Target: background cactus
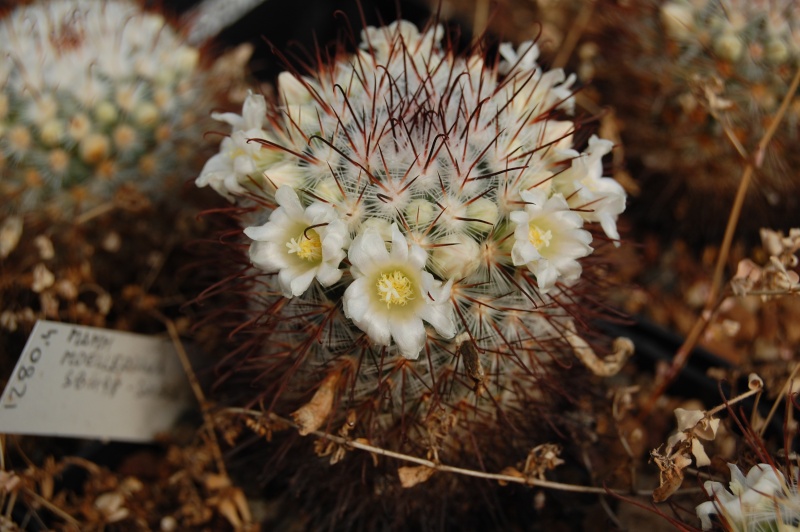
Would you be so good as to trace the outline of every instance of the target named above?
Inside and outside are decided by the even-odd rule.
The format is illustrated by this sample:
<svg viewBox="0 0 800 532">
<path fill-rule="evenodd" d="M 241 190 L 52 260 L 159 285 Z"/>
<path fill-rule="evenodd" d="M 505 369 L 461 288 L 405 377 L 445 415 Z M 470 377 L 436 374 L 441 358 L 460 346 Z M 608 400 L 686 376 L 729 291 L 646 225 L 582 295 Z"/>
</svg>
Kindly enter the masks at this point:
<svg viewBox="0 0 800 532">
<path fill-rule="evenodd" d="M 199 235 L 205 222 L 195 220 L 198 193 L 190 201 L 180 188 L 198 169 L 212 107 L 225 107 L 238 93 L 236 87 L 244 79 L 243 57 L 229 56 L 223 64 L 201 60 L 200 48 L 188 46 L 162 13 L 144 10 L 140 3 L 118 0 L 55 0 L 21 4 L 0 19 L 0 166 L 0 260 L 5 276 L 0 291 L 4 304 L 0 314 L 0 330 L 23 333 L 41 318 L 136 330 L 144 317 L 167 300 L 174 310 L 186 296 L 180 287 L 186 278 L 176 272 L 183 243 Z M 25 341 L 15 335 L 1 334 L 0 343 Z M 171 272 L 170 281 L 162 283 L 162 273 Z"/>
<path fill-rule="evenodd" d="M 232 200 L 240 198 L 250 254 L 239 277 L 218 286 L 219 293 L 240 292 L 249 303 L 220 313 L 237 321 L 240 343 L 218 368 L 230 383 L 249 382 L 255 389 L 233 388 L 233 401 L 283 415 L 291 413 L 302 435 L 319 430 L 361 438 L 382 448 L 493 471 L 524 461 L 531 450 L 559 429 L 581 432 L 580 422 L 557 414 L 559 406 L 580 399 L 565 387 L 563 371 L 576 362 L 572 351 L 592 352 L 590 345 L 609 346 L 587 329 L 589 318 L 599 313 L 599 301 L 585 294 L 587 283 L 602 284 L 603 269 L 590 254 L 618 239 L 615 220 L 625 206 L 625 192 L 614 180 L 603 176 L 603 159 L 612 143 L 592 136 L 569 117 L 573 110 L 572 80 L 560 70 L 544 71 L 537 65 L 538 47 L 529 41 L 516 48 L 504 44 L 488 63 L 478 50 L 458 56 L 442 44 L 444 28 L 432 24 L 422 31 L 403 20 L 382 28 L 365 28 L 356 54 L 341 51 L 305 74 L 287 71 L 278 77 L 277 103 L 252 93 L 240 114 L 214 115 L 233 129 L 196 180 Z M 394 466 L 383 465 L 346 490 L 335 489 L 336 507 L 362 525 L 391 526 L 396 515 L 431 506 L 431 500 L 412 501 L 402 495 Z M 322 460 L 309 456 L 309 447 L 290 437 L 285 452 L 295 457 L 292 481 L 304 486 L 327 474 L 320 461 L 341 461 L 345 452 L 322 442 L 313 449 Z M 360 503 L 380 493 L 391 512 L 384 515 L 363 514 Z M 432 498 L 454 498 L 453 479 L 431 480 Z M 366 454 L 339 466 L 353 473 L 372 459 Z M 411 517 L 428 525 L 447 516 L 438 513 Z M 320 496 L 306 496 L 307 504 L 319 504 Z M 271 463 L 268 474 L 285 470 Z"/>
<path fill-rule="evenodd" d="M 81 0 L 59 0 L 18 7 L 0 21 L 0 53 L 4 59 L 0 68 L 0 151 L 3 176 L 0 185 L 5 199 L 3 211 L 16 213 L 41 209 L 46 200 L 65 210 L 77 204 L 84 208 L 110 199 L 119 183 L 130 183 L 141 192 L 160 196 L 185 178 L 179 169 L 193 154 L 202 130 L 197 127 L 213 104 L 213 89 L 199 64 L 200 50 L 187 45 L 161 14 L 143 11 L 135 2 L 108 0 L 99 3 Z"/>
</svg>

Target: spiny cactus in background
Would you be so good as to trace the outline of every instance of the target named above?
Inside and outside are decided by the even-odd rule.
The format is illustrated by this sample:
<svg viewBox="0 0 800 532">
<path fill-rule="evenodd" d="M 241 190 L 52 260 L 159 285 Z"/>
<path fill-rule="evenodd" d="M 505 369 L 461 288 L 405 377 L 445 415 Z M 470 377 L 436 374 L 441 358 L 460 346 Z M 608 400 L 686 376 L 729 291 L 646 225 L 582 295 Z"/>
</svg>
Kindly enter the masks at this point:
<svg viewBox="0 0 800 532">
<path fill-rule="evenodd" d="M 603 90 L 604 102 L 615 106 L 633 168 L 641 164 L 644 189 L 638 213 L 654 220 L 672 215 L 681 222 L 684 236 L 720 236 L 748 157 L 755 157 L 758 144 L 789 88 L 800 58 L 800 9 L 795 3 L 778 0 L 751 2 L 734 0 L 674 1 L 616 6 L 600 11 L 605 18 L 605 34 L 597 37 L 602 53 L 597 59 L 596 78 Z M 798 189 L 794 170 L 797 166 L 798 105 L 795 97 L 773 140 L 751 186 L 741 226 L 754 241 L 761 225 L 788 227 L 797 223 Z M 654 207 L 664 201 L 672 213 Z"/>
<path fill-rule="evenodd" d="M 179 201 L 179 187 L 201 167 L 211 109 L 241 104 L 237 87 L 243 80 L 247 50 L 239 50 L 214 62 L 201 60 L 199 48 L 189 46 L 160 13 L 145 11 L 140 3 L 122 0 L 55 0 L 21 4 L 0 18 L 0 203 L 0 263 L 8 281 L 1 284 L 0 298 L 6 303 L 0 313 L 0 330 L 25 332 L 35 320 L 43 318 L 135 330 L 134 308 L 151 308 L 162 287 L 174 303 L 185 296 L 177 293 L 183 277 L 173 272 L 176 242 L 196 237 L 202 223 L 193 219 L 198 205 Z M 170 272 L 170 282 L 159 288 L 154 285 L 158 272 Z M 157 208 L 160 216 L 149 215 Z"/>
<path fill-rule="evenodd" d="M 544 71 L 537 65 L 538 47 L 530 41 L 516 48 L 504 43 L 490 65 L 478 51 L 460 57 L 441 44 L 445 30 L 436 24 L 422 31 L 403 20 L 381 28 L 367 27 L 355 55 L 339 50 L 334 59 L 303 76 L 286 71 L 278 77 L 276 104 L 252 93 L 240 114 L 214 115 L 233 129 L 196 181 L 250 207 L 244 223 L 252 265 L 241 288 L 251 301 L 239 328 L 248 337 L 226 361 L 233 380 L 245 380 L 256 372 L 252 394 L 238 400 L 294 417 L 303 435 L 319 429 L 344 432 L 382 447 L 454 462 L 501 468 L 522 459 L 546 432 L 544 420 L 565 394 L 564 384 L 552 377 L 573 360 L 572 350 L 592 351 L 577 333 L 596 309 L 593 298 L 581 298 L 582 270 L 596 247 L 619 240 L 615 221 L 625 207 L 625 194 L 618 182 L 603 176 L 602 157 L 612 149 L 611 142 L 587 134 L 569 116 L 573 110 L 573 79 L 560 70 Z M 322 455 L 331 452 L 324 444 L 316 449 Z"/>
<path fill-rule="evenodd" d="M 178 169 L 195 151 L 203 130 L 197 127 L 198 118 L 206 118 L 213 103 L 203 71 L 198 68 L 199 50 L 184 43 L 181 37 L 159 13 L 146 12 L 135 2 L 116 0 L 53 0 L 18 7 L 0 21 L 0 165 L 0 192 L 5 199 L 1 212 L 19 213 L 42 209 L 49 201 L 57 209 L 68 209 L 76 204 L 85 207 L 110 199 L 119 184 L 128 182 L 141 192 L 162 194 L 185 178 Z"/>
</svg>

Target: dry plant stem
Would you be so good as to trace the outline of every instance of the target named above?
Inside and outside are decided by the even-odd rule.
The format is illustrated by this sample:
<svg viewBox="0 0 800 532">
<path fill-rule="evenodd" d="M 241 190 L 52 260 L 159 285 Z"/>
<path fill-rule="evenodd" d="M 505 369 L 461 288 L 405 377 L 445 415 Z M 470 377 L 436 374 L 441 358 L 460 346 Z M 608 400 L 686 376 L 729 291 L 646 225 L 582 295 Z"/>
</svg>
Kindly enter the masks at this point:
<svg viewBox="0 0 800 532">
<path fill-rule="evenodd" d="M 358 449 L 374 454 L 418 464 L 439 471 L 504 482 L 511 482 L 530 486 L 570 492 L 601 494 L 611 494 L 630 495 L 632 491 L 569 484 L 551 481 L 492 473 L 450 466 L 425 459 L 391 451 L 353 440 L 319 431 L 311 431 L 310 435 L 323 438 L 351 449 Z M 298 429 L 299 425 L 288 419 L 273 413 L 268 413 L 242 408 L 229 407 L 224 409 L 226 413 L 249 416 L 255 418 L 262 418 L 266 417 L 275 422 Z M 634 490 L 633 495 L 652 497 L 652 490 Z M 675 493 L 700 493 L 703 488 L 689 488 Z"/>
<path fill-rule="evenodd" d="M 730 406 L 739 402 L 753 395 L 759 394 L 763 391 L 761 388 L 757 388 L 744 393 L 706 412 L 706 416 L 711 416 L 726 409 Z"/>
<path fill-rule="evenodd" d="M 4 516 L 6 520 L 11 521 L 13 516 L 13 510 L 16 503 L 17 496 L 17 492 L 15 491 L 11 493 L 11 494 L 7 503 L 4 499 L 3 503 L 6 504 L 6 511 Z"/>
<path fill-rule="evenodd" d="M 83 213 L 75 218 L 74 223 L 76 225 L 81 225 L 97 217 L 113 210 L 115 206 L 113 202 L 108 202 L 97 206 Z"/>
<path fill-rule="evenodd" d="M 779 405 L 790 389 L 793 381 L 800 369 L 800 364 L 796 363 L 791 373 L 782 387 L 760 429 L 758 431 L 759 436 L 763 436 L 766 429 L 774 415 Z"/>
<path fill-rule="evenodd" d="M 713 274 L 711 286 L 704 309 L 684 342 L 676 353 L 668 373 L 652 395 L 640 418 L 644 418 L 648 416 L 658 399 L 674 381 L 686 363 L 698 340 L 713 316 L 713 311 L 718 304 L 726 264 L 742 208 L 755 168 L 760 167 L 766 150 L 780 122 L 785 114 L 800 83 L 800 69 L 798 69 L 784 98 L 770 125 L 758 144 L 757 150 L 753 159 L 749 160 L 744 170 L 729 217 L 724 236 Z"/>
<path fill-rule="evenodd" d="M 36 500 L 37 503 L 42 505 L 72 526 L 76 530 L 80 530 L 79 522 L 60 508 L 25 486 L 23 489 L 26 494 Z"/>
<path fill-rule="evenodd" d="M 577 18 L 571 26 L 570 30 L 553 62 L 552 68 L 562 68 L 566 65 L 580 38 L 590 21 L 595 7 L 595 0 L 589 0 L 583 4 Z"/>
<path fill-rule="evenodd" d="M 177 353 L 194 394 L 200 406 L 204 421 L 205 427 L 211 441 L 211 447 L 219 473 L 228 479 L 228 476 L 216 434 L 214 419 L 210 412 L 210 408 L 189 361 L 188 357 L 173 321 L 157 312 L 158 317 L 167 327 L 168 333 Z"/>
</svg>

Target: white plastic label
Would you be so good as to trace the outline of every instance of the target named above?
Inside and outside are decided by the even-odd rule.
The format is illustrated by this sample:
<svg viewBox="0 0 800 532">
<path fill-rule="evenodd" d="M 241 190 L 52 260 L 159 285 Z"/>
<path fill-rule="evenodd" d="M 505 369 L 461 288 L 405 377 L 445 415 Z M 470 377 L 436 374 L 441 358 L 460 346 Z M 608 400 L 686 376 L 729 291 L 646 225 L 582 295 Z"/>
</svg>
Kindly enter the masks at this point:
<svg viewBox="0 0 800 532">
<path fill-rule="evenodd" d="M 178 415 L 191 405 L 192 397 L 186 376 L 171 342 L 166 339 L 89 327 L 40 320 L 36 323 L 0 400 L 0 433 L 80 437 L 144 442 L 153 440 L 156 435 L 171 428 Z"/>
</svg>

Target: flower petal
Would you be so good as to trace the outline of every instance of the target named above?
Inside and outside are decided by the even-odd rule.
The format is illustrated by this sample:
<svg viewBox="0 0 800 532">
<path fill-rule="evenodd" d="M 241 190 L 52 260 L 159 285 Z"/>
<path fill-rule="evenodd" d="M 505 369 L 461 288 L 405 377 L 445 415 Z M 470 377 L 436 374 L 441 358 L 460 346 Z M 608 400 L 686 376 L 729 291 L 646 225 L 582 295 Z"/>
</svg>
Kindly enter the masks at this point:
<svg viewBox="0 0 800 532">
<path fill-rule="evenodd" d="M 396 223 L 391 224 L 392 241 L 391 260 L 399 262 L 406 262 L 408 259 L 409 252 L 407 240 L 398 227 Z M 420 265 L 415 267 L 421 267 Z"/>
<path fill-rule="evenodd" d="M 305 212 L 294 189 L 287 185 L 282 186 L 276 191 L 275 196 L 277 202 L 285 211 L 288 216 L 293 219 L 301 219 L 305 221 Z"/>
<path fill-rule="evenodd" d="M 368 270 L 373 264 L 385 262 L 389 260 L 389 253 L 381 236 L 376 230 L 368 229 L 363 233 L 356 236 L 349 250 L 348 255 L 350 262 L 362 271 Z"/>
<path fill-rule="evenodd" d="M 455 336 L 457 329 L 452 308 L 450 307 L 449 303 L 444 303 L 439 305 L 426 305 L 419 313 L 419 317 L 434 327 L 437 333 L 443 338 L 451 338 Z"/>
<path fill-rule="evenodd" d="M 389 324 L 391 335 L 402 355 L 407 359 L 416 360 L 425 343 L 427 336 L 422 320 L 415 316 L 413 316 L 408 319 L 392 319 Z"/>
</svg>

